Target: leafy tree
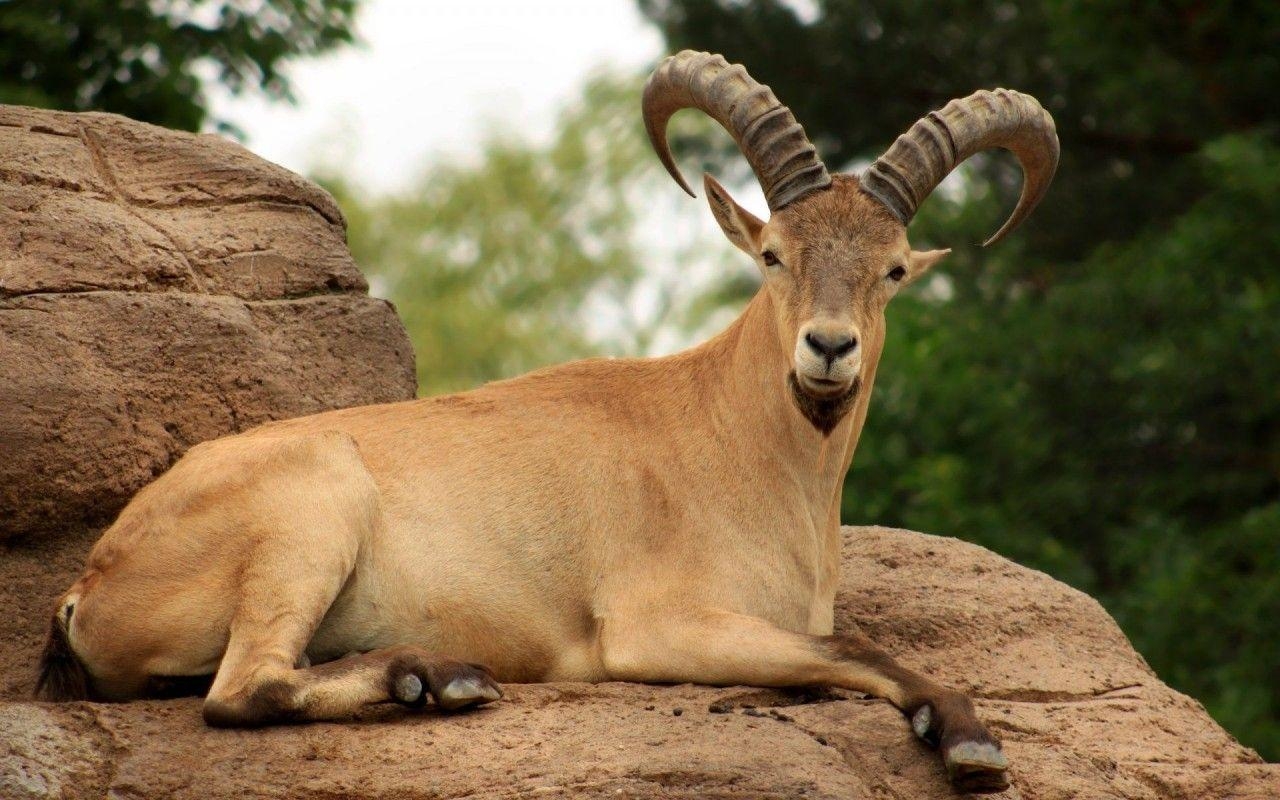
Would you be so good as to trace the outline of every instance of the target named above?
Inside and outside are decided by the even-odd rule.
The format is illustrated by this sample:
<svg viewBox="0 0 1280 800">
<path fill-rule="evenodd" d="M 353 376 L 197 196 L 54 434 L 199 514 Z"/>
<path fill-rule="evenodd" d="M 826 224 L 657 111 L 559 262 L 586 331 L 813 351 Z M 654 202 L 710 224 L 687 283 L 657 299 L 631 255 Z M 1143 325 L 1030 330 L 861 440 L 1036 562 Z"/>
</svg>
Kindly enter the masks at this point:
<svg viewBox="0 0 1280 800">
<path fill-rule="evenodd" d="M 1005 157 L 976 158 L 962 173 L 960 193 L 935 193 L 911 229 L 916 243 L 959 245 L 939 277 L 894 302 L 874 407 L 845 496 L 844 517 L 964 536 L 1054 574 L 1100 597 L 1155 668 L 1174 685 L 1197 696 L 1226 727 L 1272 760 L 1280 758 L 1280 639 L 1273 631 L 1280 609 L 1280 274 L 1270 265 L 1279 246 L 1280 108 L 1272 96 L 1280 78 L 1280 6 L 1267 2 L 1046 3 L 817 0 L 804 20 L 778 0 L 639 0 L 643 11 L 663 29 L 671 48 L 713 49 L 745 64 L 792 106 L 834 168 L 876 157 L 897 133 L 931 108 L 981 87 L 1007 85 L 1039 96 L 1058 123 L 1064 153 L 1055 184 L 1031 223 L 1010 240 L 980 256 L 973 247 L 1012 205 L 1019 185 L 1015 166 Z"/>
<path fill-rule="evenodd" d="M 645 244 L 646 212 L 656 204 L 681 201 L 667 191 L 667 178 L 650 153 L 637 108 L 639 79 L 606 75 L 590 80 L 579 99 L 562 112 L 550 142 L 542 145 L 524 136 L 496 129 L 485 138 L 478 160 L 436 159 L 408 192 L 362 200 L 360 191 L 337 177 L 321 178 L 340 201 L 348 218 L 350 247 L 359 264 L 373 275 L 376 289 L 395 301 L 416 349 L 420 390 L 425 394 L 462 389 L 552 363 L 601 352 L 643 353 L 652 347 L 645 335 L 660 320 L 682 313 L 669 289 L 686 276 L 639 280 L 646 260 L 672 264 L 687 259 L 702 240 L 696 233 L 665 231 L 663 246 Z M 653 312 L 642 320 L 633 316 L 639 293 L 659 297 Z"/>
<path fill-rule="evenodd" d="M 69 110 L 103 110 L 178 129 L 200 130 L 209 114 L 205 83 L 210 76 L 237 94 L 253 88 L 273 99 L 291 99 L 289 83 L 280 68 L 293 58 L 322 53 L 353 41 L 352 26 L 357 0 L 0 0 L 0 102 Z"/>
</svg>

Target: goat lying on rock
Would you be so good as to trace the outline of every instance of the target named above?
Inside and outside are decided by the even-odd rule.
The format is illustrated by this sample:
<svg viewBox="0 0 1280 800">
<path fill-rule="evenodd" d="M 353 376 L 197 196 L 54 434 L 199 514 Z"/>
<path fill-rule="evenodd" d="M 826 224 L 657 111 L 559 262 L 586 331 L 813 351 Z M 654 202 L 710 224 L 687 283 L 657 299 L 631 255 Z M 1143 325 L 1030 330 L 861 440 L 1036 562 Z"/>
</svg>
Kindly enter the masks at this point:
<svg viewBox="0 0 1280 800">
<path fill-rule="evenodd" d="M 742 208 L 709 176 L 704 180 L 712 212 L 729 240 L 759 264 L 764 284 L 735 324 L 699 347 L 666 358 L 575 362 L 452 396 L 337 411 L 272 424 L 197 446 L 132 501 L 94 547 L 83 576 L 61 598 L 54 615 L 37 691 L 51 698 L 141 698 L 174 681 L 213 675 L 203 712 L 209 725 L 246 726 L 348 717 L 371 703 L 458 709 L 499 699 L 498 681 L 638 681 L 770 686 L 831 685 L 885 697 L 905 714 L 919 737 L 939 748 L 951 778 L 961 789 L 988 790 L 1006 786 L 1006 760 L 967 698 L 901 666 L 861 634 L 832 635 L 838 561 L 841 486 L 864 422 L 885 334 L 884 306 L 947 253 L 911 251 L 905 229 L 920 203 L 958 163 L 984 148 L 1003 147 L 1017 155 L 1025 175 L 1021 199 L 992 242 L 1016 227 L 1043 197 L 1057 165 L 1058 146 L 1052 119 L 1032 97 L 1004 90 L 977 92 L 921 119 L 861 176 L 830 175 L 789 110 L 742 68 L 714 55 L 685 51 L 662 62 L 645 87 L 642 110 L 649 135 L 666 168 L 687 191 L 665 139 L 666 121 L 682 107 L 703 110 L 732 133 L 762 183 L 772 216 L 766 223 Z"/>
</svg>

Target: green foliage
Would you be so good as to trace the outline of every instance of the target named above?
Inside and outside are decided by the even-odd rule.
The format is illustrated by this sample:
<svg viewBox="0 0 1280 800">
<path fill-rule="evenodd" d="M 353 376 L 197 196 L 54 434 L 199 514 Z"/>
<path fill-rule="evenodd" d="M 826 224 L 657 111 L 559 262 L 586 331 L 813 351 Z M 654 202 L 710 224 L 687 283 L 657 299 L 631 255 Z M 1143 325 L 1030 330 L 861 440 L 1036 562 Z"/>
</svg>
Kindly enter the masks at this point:
<svg viewBox="0 0 1280 800">
<path fill-rule="evenodd" d="M 1280 636 L 1280 357 L 1280 274 L 1272 263 L 1280 247 L 1279 107 L 1272 96 L 1280 80 L 1280 5 L 1261 2 L 1196 3 L 817 2 L 817 18 L 802 23 L 788 4 L 766 0 L 641 0 L 641 6 L 665 31 L 670 46 L 717 50 L 746 64 L 796 111 L 833 167 L 876 157 L 895 135 L 926 111 L 977 88 L 1003 85 L 1034 93 L 1053 112 L 1064 152 L 1055 186 L 1029 225 L 990 252 L 973 248 L 1012 206 L 1020 182 L 1005 157 L 976 158 L 962 171 L 964 192 L 934 194 L 911 229 L 916 246 L 957 245 L 937 276 L 894 302 L 872 410 L 846 490 L 844 518 L 963 536 L 1064 579 L 1100 598 L 1163 678 L 1199 698 L 1231 732 L 1272 760 L 1280 758 Z"/>
<path fill-rule="evenodd" d="M 352 254 L 396 303 L 416 348 L 420 390 L 425 394 L 461 389 L 596 351 L 606 345 L 584 329 L 583 305 L 594 303 L 607 312 L 640 271 L 640 252 L 635 243 L 639 191 L 657 178 L 634 106 L 639 87 L 636 81 L 601 76 L 587 86 L 580 100 L 562 115 L 552 141 L 543 145 L 509 134 L 491 133 L 473 163 L 455 164 L 439 158 L 406 194 L 361 201 L 351 187 L 334 178 L 326 181 L 347 213 Z M 617 318 L 610 335 L 627 350 L 633 333 Z"/>
<path fill-rule="evenodd" d="M 352 27 L 357 0 L 0 0 L 0 102 L 69 110 L 107 110 L 159 125 L 195 131 L 204 125 L 208 111 L 204 80 L 215 79 L 235 93 L 254 88 L 272 99 L 291 99 L 289 83 L 279 69 L 294 57 L 323 53 L 353 40 Z"/>
</svg>

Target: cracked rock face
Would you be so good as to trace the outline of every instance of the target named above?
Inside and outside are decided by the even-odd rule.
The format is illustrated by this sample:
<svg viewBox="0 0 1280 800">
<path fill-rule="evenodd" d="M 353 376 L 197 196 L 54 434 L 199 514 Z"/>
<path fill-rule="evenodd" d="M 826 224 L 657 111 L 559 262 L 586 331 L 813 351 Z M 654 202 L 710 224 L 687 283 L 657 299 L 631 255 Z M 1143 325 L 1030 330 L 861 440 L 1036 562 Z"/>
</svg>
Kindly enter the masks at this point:
<svg viewBox="0 0 1280 800">
<path fill-rule="evenodd" d="M 0 797 L 283 798 L 761 798 L 948 800 L 953 797 L 939 759 L 916 739 L 902 715 L 884 702 L 841 692 L 612 684 L 507 685 L 505 699 L 474 712 L 448 716 L 386 707 L 350 724 L 321 724 L 242 731 L 205 728 L 197 699 L 119 704 L 0 702 Z M 1011 761 L 1012 787 L 999 798 L 1165 800 L 1273 800 L 1280 795 L 1280 766 L 1265 764 L 1213 722 L 1198 703 L 1159 682 L 1097 602 L 1059 582 L 958 540 L 882 528 L 846 528 L 836 630 L 863 628 L 906 664 L 969 692 Z M 86 544 L 38 561 L 47 567 L 17 561 L 11 569 L 35 577 L 34 592 L 57 593 Z M 27 673 L 36 659 L 35 630 L 0 630 L 6 648 L 0 674 Z M 18 624 L 39 629 L 42 619 Z"/>
<path fill-rule="evenodd" d="M 346 247 L 344 219 L 331 197 L 319 187 L 218 137 L 179 133 L 104 114 L 71 114 L 0 105 L 0 454 L 0 541 L 21 535 L 45 535 L 105 522 L 137 491 L 195 443 L 276 419 L 341 407 L 411 398 L 415 389 L 412 349 L 391 305 L 371 296 Z"/>
</svg>

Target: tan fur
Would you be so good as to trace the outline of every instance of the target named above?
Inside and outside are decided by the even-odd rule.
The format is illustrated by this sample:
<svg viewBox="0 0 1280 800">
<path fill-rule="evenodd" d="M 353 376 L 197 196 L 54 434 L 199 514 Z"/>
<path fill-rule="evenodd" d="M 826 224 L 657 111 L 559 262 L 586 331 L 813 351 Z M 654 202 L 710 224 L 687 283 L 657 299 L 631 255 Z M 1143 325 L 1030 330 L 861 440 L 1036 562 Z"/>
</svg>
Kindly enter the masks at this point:
<svg viewBox="0 0 1280 800">
<path fill-rule="evenodd" d="M 592 360 L 555 367 L 458 395 L 344 410 L 281 422 L 198 446 L 134 499 L 94 548 L 85 573 L 60 606 L 76 602 L 68 639 L 103 697 L 138 697 L 150 676 L 216 673 L 205 716 L 218 725 L 346 717 L 367 703 L 391 700 L 390 676 L 411 672 L 426 681 L 438 663 L 483 662 L 500 681 L 625 680 L 774 685 L 834 684 L 887 697 L 909 714 L 927 703 L 968 739 L 986 737 L 964 699 L 903 669 L 863 639 L 830 637 L 839 564 L 841 487 L 865 419 L 885 334 L 883 309 L 893 294 L 941 256 L 910 252 L 903 227 L 847 177 L 837 175 L 833 186 L 781 210 L 766 224 L 754 218 L 708 178 L 712 210 L 728 237 L 760 264 L 765 284 L 733 326 L 704 344 L 671 357 L 642 360 Z M 857 337 L 857 347 L 832 362 L 796 355 L 813 326 Z M 301 657 L 322 665 L 352 651 L 372 651 L 357 663 L 295 668 Z M 818 425 L 811 410 L 826 403 L 831 425 Z M 886 277 L 895 265 L 910 271 L 900 284 Z M 781 266 L 765 266 L 762 251 L 773 251 Z"/>
</svg>

